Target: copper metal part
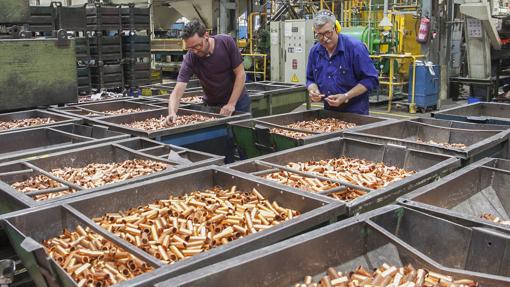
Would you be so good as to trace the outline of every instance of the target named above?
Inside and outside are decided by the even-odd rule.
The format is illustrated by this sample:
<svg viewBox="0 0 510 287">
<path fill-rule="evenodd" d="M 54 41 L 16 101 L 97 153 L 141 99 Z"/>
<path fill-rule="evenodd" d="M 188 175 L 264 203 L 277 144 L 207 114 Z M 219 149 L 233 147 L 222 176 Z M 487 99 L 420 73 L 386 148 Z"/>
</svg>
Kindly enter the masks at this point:
<svg viewBox="0 0 510 287">
<path fill-rule="evenodd" d="M 17 120 L 5 121 L 0 121 L 0 131 L 26 127 L 41 125 L 46 124 L 55 123 L 55 120 L 54 120 L 50 118 L 43 118 L 38 117 L 34 118 L 22 119 Z"/>
<path fill-rule="evenodd" d="M 294 129 L 302 130 L 304 132 L 300 132 L 282 129 L 276 128 L 272 128 L 270 132 L 294 138 L 299 139 L 312 135 L 312 134 L 306 132 L 308 131 L 321 133 L 325 133 L 334 132 L 346 129 L 353 128 L 357 126 L 356 124 L 347 122 L 334 118 L 326 118 L 322 119 L 316 119 L 309 121 L 300 121 L 284 126 L 286 127 Z"/>
</svg>

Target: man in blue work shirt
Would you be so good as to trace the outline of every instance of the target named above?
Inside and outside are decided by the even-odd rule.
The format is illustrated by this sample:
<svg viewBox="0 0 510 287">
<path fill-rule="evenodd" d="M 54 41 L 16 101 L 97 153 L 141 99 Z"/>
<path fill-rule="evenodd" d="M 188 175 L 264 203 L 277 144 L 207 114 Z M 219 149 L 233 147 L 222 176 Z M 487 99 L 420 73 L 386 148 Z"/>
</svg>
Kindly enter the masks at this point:
<svg viewBox="0 0 510 287">
<path fill-rule="evenodd" d="M 324 108 L 334 110 L 367 115 L 369 110 L 369 98 L 368 91 L 378 87 L 378 73 L 369 56 L 367 48 L 361 41 L 339 33 L 340 27 L 337 23 L 336 18 L 330 11 L 320 10 L 314 18 L 314 24 L 315 38 L 319 41 L 310 50 L 307 69 L 307 86 L 311 100 L 316 103 L 324 99 Z"/>
</svg>

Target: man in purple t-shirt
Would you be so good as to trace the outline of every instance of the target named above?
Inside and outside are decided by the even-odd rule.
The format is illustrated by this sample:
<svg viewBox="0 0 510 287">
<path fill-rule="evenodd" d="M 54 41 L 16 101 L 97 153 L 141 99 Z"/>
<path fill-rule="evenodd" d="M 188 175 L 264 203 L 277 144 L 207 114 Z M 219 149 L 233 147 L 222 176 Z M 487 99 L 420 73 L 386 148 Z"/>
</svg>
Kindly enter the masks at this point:
<svg viewBox="0 0 510 287">
<path fill-rule="evenodd" d="M 185 25 L 181 35 L 189 52 L 185 56 L 179 72 L 176 85 L 170 96 L 169 101 L 167 123 L 175 121 L 180 100 L 186 88 L 188 82 L 194 74 L 198 77 L 205 93 L 204 100 L 208 106 L 221 106 L 220 114 L 228 116 L 232 115 L 234 111 L 250 112 L 250 101 L 245 88 L 245 80 L 246 76 L 241 55 L 232 37 L 225 35 L 210 36 L 203 25 L 196 19 Z"/>
</svg>

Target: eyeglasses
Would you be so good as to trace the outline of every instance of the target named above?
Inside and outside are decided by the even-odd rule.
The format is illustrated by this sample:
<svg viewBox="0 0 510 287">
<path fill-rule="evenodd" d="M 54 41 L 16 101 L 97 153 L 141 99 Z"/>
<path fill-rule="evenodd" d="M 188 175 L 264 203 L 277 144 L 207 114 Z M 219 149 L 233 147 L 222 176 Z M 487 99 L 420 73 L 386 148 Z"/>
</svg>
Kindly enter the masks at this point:
<svg viewBox="0 0 510 287">
<path fill-rule="evenodd" d="M 327 39 L 331 39 L 332 36 L 334 31 L 332 30 L 330 30 L 322 33 L 320 33 L 316 32 L 314 35 L 315 39 L 321 40 L 324 39 L 325 36 Z"/>
<path fill-rule="evenodd" d="M 202 38 L 202 41 L 199 43 L 193 46 L 189 47 L 187 47 L 187 50 L 192 50 L 196 51 L 201 50 L 204 46 L 204 42 Z M 206 38 L 205 40 L 207 40 Z"/>
</svg>

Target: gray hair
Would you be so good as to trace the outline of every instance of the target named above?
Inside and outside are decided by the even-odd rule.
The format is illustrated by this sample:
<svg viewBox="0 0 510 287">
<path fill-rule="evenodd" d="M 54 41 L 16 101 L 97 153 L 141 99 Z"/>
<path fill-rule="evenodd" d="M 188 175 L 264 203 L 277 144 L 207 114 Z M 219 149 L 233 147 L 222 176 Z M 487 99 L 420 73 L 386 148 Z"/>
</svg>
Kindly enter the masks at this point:
<svg viewBox="0 0 510 287">
<path fill-rule="evenodd" d="M 336 22 L 336 18 L 334 14 L 331 11 L 323 9 L 316 13 L 313 20 L 313 24 L 314 28 L 321 27 L 328 23 L 330 23 L 332 27 L 335 27 Z"/>
</svg>

